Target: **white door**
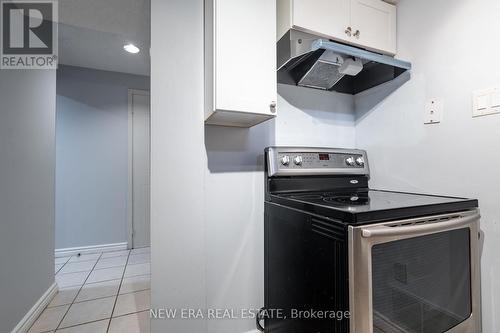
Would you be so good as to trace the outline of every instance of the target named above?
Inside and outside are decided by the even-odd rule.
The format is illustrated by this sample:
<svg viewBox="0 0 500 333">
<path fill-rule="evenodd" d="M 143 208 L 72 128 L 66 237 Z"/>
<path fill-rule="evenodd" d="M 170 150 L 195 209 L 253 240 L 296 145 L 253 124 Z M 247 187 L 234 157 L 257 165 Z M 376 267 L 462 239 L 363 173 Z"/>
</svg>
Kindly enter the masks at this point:
<svg viewBox="0 0 500 333">
<path fill-rule="evenodd" d="M 349 40 L 349 36 L 346 32 L 350 24 L 350 0 L 293 0 L 293 23 L 294 27 L 307 32 L 311 32 L 340 40 Z"/>
<path fill-rule="evenodd" d="M 132 247 L 135 248 L 150 246 L 150 97 L 148 92 L 134 90 L 130 92 L 131 124 L 131 196 L 132 234 Z"/>
<path fill-rule="evenodd" d="M 384 53 L 395 54 L 397 49 L 396 32 L 396 6 L 387 3 L 380 0 L 351 0 L 351 22 L 353 33 L 352 42 Z"/>
</svg>

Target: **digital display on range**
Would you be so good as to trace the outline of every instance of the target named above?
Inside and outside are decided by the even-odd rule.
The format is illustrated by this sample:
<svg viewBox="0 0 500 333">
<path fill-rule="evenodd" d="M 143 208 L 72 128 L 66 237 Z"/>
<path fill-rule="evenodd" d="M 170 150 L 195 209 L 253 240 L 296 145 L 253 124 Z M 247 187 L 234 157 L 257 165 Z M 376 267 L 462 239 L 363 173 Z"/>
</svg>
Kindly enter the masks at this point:
<svg viewBox="0 0 500 333">
<path fill-rule="evenodd" d="M 330 160 L 329 155 L 330 154 L 319 154 L 319 160 L 323 161 L 327 161 Z"/>
</svg>

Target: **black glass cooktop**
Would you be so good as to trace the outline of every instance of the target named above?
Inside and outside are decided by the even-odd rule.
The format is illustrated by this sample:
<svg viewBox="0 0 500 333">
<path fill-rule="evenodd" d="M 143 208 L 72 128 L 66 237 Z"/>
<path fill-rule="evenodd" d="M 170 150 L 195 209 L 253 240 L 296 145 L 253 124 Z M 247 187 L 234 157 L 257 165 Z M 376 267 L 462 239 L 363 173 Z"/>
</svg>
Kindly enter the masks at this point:
<svg viewBox="0 0 500 333">
<path fill-rule="evenodd" d="M 327 216 L 341 219 L 347 222 L 369 222 L 387 220 L 453 212 L 471 209 L 478 207 L 477 200 L 461 198 L 428 195 L 378 190 L 366 190 L 355 192 L 314 192 L 274 195 L 272 201 L 276 201 L 281 204 Z"/>
</svg>

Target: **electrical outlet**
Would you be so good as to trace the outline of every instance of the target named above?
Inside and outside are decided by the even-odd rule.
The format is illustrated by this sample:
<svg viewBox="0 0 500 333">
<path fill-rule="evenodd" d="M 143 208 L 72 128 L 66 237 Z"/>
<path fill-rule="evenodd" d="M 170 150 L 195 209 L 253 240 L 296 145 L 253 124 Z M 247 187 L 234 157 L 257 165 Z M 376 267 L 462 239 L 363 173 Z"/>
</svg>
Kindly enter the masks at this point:
<svg viewBox="0 0 500 333">
<path fill-rule="evenodd" d="M 436 124 L 441 122 L 442 120 L 443 113 L 444 109 L 444 104 L 442 100 L 437 98 L 432 98 L 426 102 L 425 109 L 424 120 L 424 124 Z"/>
</svg>

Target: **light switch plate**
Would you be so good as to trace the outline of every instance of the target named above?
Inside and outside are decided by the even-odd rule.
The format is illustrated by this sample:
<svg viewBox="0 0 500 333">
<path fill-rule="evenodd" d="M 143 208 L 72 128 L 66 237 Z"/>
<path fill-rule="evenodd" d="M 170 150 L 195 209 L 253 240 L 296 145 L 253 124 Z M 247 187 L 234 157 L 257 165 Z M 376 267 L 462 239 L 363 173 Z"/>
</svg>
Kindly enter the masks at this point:
<svg viewBox="0 0 500 333">
<path fill-rule="evenodd" d="M 444 110 L 444 103 L 441 99 L 437 98 L 432 98 L 427 101 L 425 107 L 424 120 L 424 124 L 436 124 L 441 122 Z"/>
<path fill-rule="evenodd" d="M 488 89 L 478 90 L 473 92 L 473 117 L 478 117 L 483 116 L 500 113 L 500 86 L 489 88 Z"/>
</svg>

